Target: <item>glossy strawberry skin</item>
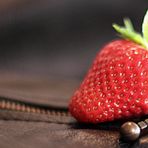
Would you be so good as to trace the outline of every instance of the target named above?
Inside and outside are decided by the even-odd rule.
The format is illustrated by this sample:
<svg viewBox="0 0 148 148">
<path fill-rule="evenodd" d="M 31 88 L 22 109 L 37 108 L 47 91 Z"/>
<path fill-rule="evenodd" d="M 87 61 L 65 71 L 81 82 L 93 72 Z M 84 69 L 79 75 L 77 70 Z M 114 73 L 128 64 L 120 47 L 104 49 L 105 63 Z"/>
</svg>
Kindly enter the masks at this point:
<svg viewBox="0 0 148 148">
<path fill-rule="evenodd" d="M 75 93 L 71 99 L 69 106 L 70 113 L 79 121 L 82 122 L 97 123 L 111 121 L 121 119 L 127 119 L 142 116 L 148 114 L 148 51 L 142 47 L 131 41 L 123 40 L 116 40 L 106 45 L 97 55 L 91 67 L 79 88 Z"/>
</svg>

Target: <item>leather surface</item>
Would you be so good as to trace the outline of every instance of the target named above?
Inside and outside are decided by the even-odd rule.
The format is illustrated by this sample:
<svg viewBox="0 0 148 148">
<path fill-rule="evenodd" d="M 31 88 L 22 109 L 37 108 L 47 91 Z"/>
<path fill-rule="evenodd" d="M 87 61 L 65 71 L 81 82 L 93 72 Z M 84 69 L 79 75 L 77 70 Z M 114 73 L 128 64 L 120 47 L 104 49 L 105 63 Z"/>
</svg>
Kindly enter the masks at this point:
<svg viewBox="0 0 148 148">
<path fill-rule="evenodd" d="M 16 74 L 10 74 L 6 73 L 8 74 L 1 74 L 0 77 L 0 96 L 12 99 L 19 100 L 21 99 L 22 101 L 35 103 L 39 104 L 46 105 L 61 107 L 67 107 L 68 103 L 68 100 L 74 91 L 76 87 L 78 87 L 80 82 L 78 80 L 72 79 L 56 79 L 44 77 L 30 76 L 23 76 Z"/>
<path fill-rule="evenodd" d="M 95 125 L 87 125 L 78 123 L 71 117 L 64 117 L 52 115 L 39 114 L 10 111 L 0 110 L 0 147 L 5 148 L 11 147 L 16 148 L 20 147 L 23 148 L 27 147 L 30 148 L 36 147 L 37 148 L 55 147 L 59 148 L 78 147 L 108 148 L 110 147 L 114 148 L 119 147 L 148 147 L 148 136 L 142 137 L 137 141 L 133 143 L 125 143 L 120 140 L 119 133 L 120 122 L 106 123 Z M 51 99 L 54 93 L 56 97 L 55 103 L 59 101 L 57 106 L 54 108 L 60 108 L 60 101 L 61 103 L 61 107 L 67 108 L 68 101 L 74 90 L 79 84 L 79 82 L 70 81 L 65 84 L 65 80 L 53 81 L 55 80 L 49 81 L 51 80 L 44 81 L 33 78 L 30 81 L 30 78 L 23 78 L 15 77 L 10 76 L 7 78 L 1 75 L 0 78 L 0 96 L 7 96 L 12 100 L 16 97 L 17 100 L 28 102 L 28 101 L 39 104 L 40 103 L 47 106 L 54 106 L 54 99 Z M 58 92 L 51 93 L 50 90 L 51 87 L 55 89 Z M 58 93 L 62 90 L 62 97 L 60 97 Z M 50 93 L 43 91 L 45 87 Z M 68 87 L 68 91 L 65 89 L 60 90 L 61 88 L 65 88 Z M 35 97 L 37 94 L 41 94 L 37 98 Z M 53 82 L 57 84 L 53 86 Z M 11 95 L 13 96 L 11 99 Z M 29 86 L 31 87 L 24 87 Z"/>
<path fill-rule="evenodd" d="M 40 122 L 36 123 L 37 122 L 29 122 L 9 121 L 2 121 L 1 119 L 0 124 L 0 131 L 1 135 L 0 146 L 4 148 L 7 147 L 16 147 L 26 148 L 24 147 L 32 148 L 34 147 L 39 148 L 60 147 L 58 148 L 74 147 L 72 148 L 81 147 L 97 147 L 95 148 L 102 147 L 118 147 L 118 132 L 106 131 L 101 130 L 99 134 L 98 130 L 86 129 L 80 129 L 67 124 L 61 124 Z"/>
</svg>

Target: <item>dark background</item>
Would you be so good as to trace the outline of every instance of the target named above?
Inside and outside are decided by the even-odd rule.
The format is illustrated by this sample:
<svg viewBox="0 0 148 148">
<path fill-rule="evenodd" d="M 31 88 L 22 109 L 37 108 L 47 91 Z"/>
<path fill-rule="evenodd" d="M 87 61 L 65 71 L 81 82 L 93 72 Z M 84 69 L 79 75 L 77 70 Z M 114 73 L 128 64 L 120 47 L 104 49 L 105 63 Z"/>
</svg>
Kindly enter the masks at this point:
<svg viewBox="0 0 148 148">
<path fill-rule="evenodd" d="M 140 31 L 143 17 L 148 7 L 148 2 L 145 0 L 92 0 L 94 1 L 86 0 L 8 0 L 6 1 L 0 1 L 0 71 L 4 73 L 6 72 L 17 73 L 21 75 L 26 75 L 30 74 L 38 76 L 55 77 L 60 77 L 70 79 L 77 78 L 75 79 L 80 79 L 84 76 L 96 53 L 105 43 L 117 38 L 116 34 L 111 25 L 115 22 L 122 25 L 122 18 L 127 16 L 131 18 L 134 24 L 136 29 Z"/>
</svg>

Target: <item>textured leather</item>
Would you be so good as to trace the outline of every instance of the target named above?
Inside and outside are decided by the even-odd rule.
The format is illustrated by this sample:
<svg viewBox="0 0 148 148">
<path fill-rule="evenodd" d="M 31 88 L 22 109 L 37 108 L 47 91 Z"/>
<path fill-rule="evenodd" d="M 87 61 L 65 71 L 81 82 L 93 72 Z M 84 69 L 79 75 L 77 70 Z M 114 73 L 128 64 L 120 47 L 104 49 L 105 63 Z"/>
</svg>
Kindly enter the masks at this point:
<svg viewBox="0 0 148 148">
<path fill-rule="evenodd" d="M 133 143 L 126 143 L 120 140 L 119 132 L 120 122 L 105 123 L 101 124 L 93 125 L 79 123 L 74 119 L 70 116 L 61 116 L 30 113 L 26 113 L 13 111 L 0 110 L 0 147 L 5 148 L 19 148 L 17 147 L 26 148 L 26 147 L 31 148 L 35 147 L 38 148 L 47 148 L 51 147 L 64 148 L 73 147 L 71 148 L 80 147 L 106 148 L 127 147 L 148 147 L 148 136 L 142 137 L 137 141 Z M 49 107 L 62 108 L 67 108 L 68 101 L 74 90 L 79 85 L 79 81 L 58 80 L 50 80 L 33 78 L 21 77 L 4 76 L 0 75 L 0 92 L 1 100 L 4 96 L 6 98 L 18 100 L 25 102 L 31 102 L 37 104 L 41 104 Z M 50 91 L 54 89 L 56 91 Z"/>
</svg>

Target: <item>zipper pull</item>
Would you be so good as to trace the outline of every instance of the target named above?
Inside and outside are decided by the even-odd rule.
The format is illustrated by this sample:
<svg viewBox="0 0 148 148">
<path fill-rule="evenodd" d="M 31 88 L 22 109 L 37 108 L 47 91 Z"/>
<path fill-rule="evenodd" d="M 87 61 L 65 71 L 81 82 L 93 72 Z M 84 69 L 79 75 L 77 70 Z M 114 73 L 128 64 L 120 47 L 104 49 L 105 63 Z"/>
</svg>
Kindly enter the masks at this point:
<svg viewBox="0 0 148 148">
<path fill-rule="evenodd" d="M 123 140 L 128 141 L 134 141 L 138 139 L 138 138 L 144 134 L 146 134 L 148 131 L 148 118 L 143 121 L 137 122 L 139 123 L 131 122 L 127 122 L 122 125 L 120 129 L 120 135 Z"/>
</svg>

